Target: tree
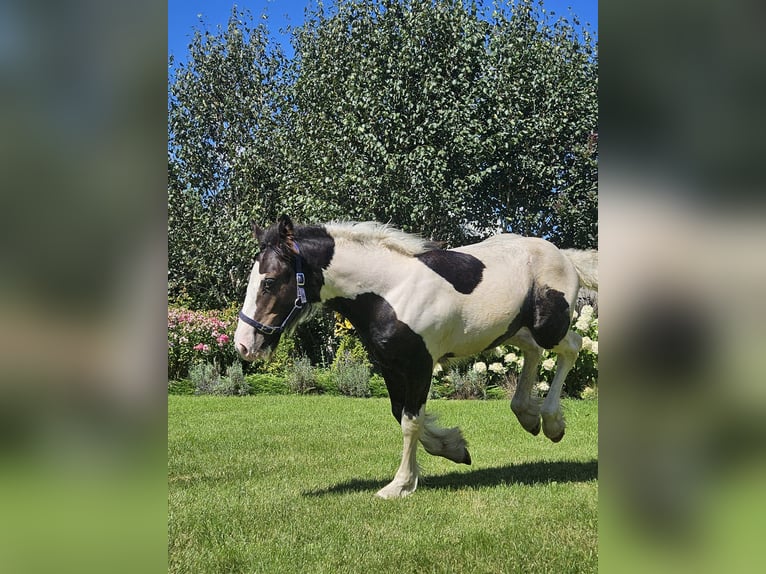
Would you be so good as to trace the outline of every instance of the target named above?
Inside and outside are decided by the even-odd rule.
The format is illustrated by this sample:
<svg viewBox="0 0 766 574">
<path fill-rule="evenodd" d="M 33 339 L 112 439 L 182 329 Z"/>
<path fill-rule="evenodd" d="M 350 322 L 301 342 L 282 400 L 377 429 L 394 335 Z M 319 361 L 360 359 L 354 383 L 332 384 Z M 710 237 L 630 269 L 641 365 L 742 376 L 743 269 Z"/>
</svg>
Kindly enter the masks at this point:
<svg viewBox="0 0 766 574">
<path fill-rule="evenodd" d="M 243 297 L 255 247 L 249 232 L 249 219 L 274 220 L 280 212 L 277 175 L 281 165 L 282 110 L 284 57 L 279 47 L 270 42 L 266 25 L 252 26 L 252 15 L 234 8 L 226 29 L 215 35 L 197 30 L 190 45 L 188 64 L 177 66 L 171 76 L 168 109 L 168 150 L 169 166 L 168 199 L 169 271 L 168 286 L 170 298 L 188 297 L 196 307 L 220 307 Z"/>
<path fill-rule="evenodd" d="M 307 219 L 339 218 L 387 220 L 399 226 L 456 245 L 474 241 L 500 229 L 549 237 L 563 246 L 594 247 L 597 235 L 596 178 L 597 158 L 593 136 L 597 128 L 597 67 L 595 47 L 586 30 L 580 39 L 575 28 L 564 19 L 548 24 L 539 3 L 523 2 L 509 8 L 496 6 L 490 17 L 479 12 L 476 4 L 454 0 L 338 0 L 331 12 L 320 4 L 296 35 L 297 67 L 292 91 L 293 137 L 285 154 L 290 166 L 282 187 L 301 198 L 300 215 Z"/>
</svg>

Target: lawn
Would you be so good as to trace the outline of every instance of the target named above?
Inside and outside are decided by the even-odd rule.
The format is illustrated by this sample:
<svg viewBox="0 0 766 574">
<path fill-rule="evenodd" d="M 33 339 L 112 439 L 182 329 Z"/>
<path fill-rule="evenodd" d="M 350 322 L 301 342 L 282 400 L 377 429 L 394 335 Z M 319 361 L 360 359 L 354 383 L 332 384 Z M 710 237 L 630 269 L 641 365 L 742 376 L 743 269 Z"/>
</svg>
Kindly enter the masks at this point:
<svg viewBox="0 0 766 574">
<path fill-rule="evenodd" d="M 317 396 L 254 396 L 246 397 L 168 396 L 168 568 L 170 572 L 206 573 L 221 572 L 373 573 L 402 572 L 496 573 L 507 572 L 595 572 L 597 568 L 597 401 L 562 400 L 568 426 L 564 439 L 558 444 L 527 434 L 514 419 L 507 401 L 430 401 L 428 411 L 439 414 L 441 425 L 459 425 L 468 441 L 473 463 L 470 467 L 430 456 L 420 447 L 421 480 L 417 492 L 405 499 L 389 501 L 377 499 L 373 494 L 393 477 L 401 455 L 401 431 L 390 413 L 388 400 Z"/>
</svg>

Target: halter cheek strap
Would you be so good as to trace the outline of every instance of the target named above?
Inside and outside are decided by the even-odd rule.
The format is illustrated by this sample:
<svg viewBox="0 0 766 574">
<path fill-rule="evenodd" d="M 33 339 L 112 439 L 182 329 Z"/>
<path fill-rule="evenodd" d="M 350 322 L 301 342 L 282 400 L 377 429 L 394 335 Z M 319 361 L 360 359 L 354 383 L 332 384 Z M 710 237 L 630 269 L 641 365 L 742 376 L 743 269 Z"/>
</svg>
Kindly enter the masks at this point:
<svg viewBox="0 0 766 574">
<path fill-rule="evenodd" d="M 271 335 L 284 332 L 295 321 L 307 302 L 307 298 L 305 290 L 305 276 L 302 269 L 302 259 L 299 246 L 294 240 L 293 242 L 295 249 L 295 259 L 297 295 L 293 308 L 280 325 L 276 326 L 265 325 L 248 316 L 241 311 L 238 316 L 242 321 L 251 326 L 257 331 L 265 335 Z"/>
</svg>

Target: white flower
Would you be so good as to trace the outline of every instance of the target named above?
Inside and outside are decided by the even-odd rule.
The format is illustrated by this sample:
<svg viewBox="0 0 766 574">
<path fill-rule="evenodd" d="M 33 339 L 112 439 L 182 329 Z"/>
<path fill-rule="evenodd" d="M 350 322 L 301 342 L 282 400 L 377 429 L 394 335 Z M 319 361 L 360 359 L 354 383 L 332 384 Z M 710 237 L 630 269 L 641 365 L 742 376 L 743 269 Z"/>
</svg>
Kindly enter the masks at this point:
<svg viewBox="0 0 766 574">
<path fill-rule="evenodd" d="M 433 374 L 436 375 L 437 375 L 442 372 L 443 372 L 443 368 L 441 364 L 442 363 L 437 363 L 433 370 Z"/>
<path fill-rule="evenodd" d="M 591 317 L 583 314 L 578 319 L 575 324 L 575 328 L 580 331 L 587 331 L 590 325 Z"/>
<path fill-rule="evenodd" d="M 581 316 L 591 318 L 593 317 L 594 310 L 592 306 L 590 305 L 584 305 L 581 310 Z"/>
<path fill-rule="evenodd" d="M 487 370 L 487 365 L 483 362 L 476 362 L 473 366 L 473 370 L 476 372 L 481 373 L 485 373 Z"/>
<path fill-rule="evenodd" d="M 505 348 L 501 346 L 495 347 L 494 354 L 497 357 L 503 357 L 506 352 Z"/>
<path fill-rule="evenodd" d="M 598 341 L 593 341 L 591 347 L 591 351 L 593 354 L 598 355 Z"/>
<path fill-rule="evenodd" d="M 495 363 L 492 363 L 488 366 L 488 370 L 493 372 L 496 373 L 501 374 L 505 372 L 505 369 L 502 364 L 498 362 L 493 362 Z"/>
<path fill-rule="evenodd" d="M 506 354 L 503 359 L 505 363 L 514 363 L 518 361 L 519 360 L 518 356 L 515 353 L 511 352 L 507 354 Z"/>
<path fill-rule="evenodd" d="M 542 394 L 547 392 L 550 388 L 549 384 L 545 382 L 538 382 L 534 387 L 534 389 L 538 394 Z"/>
<path fill-rule="evenodd" d="M 582 336 L 582 345 L 581 349 L 585 351 L 590 351 L 592 350 L 593 340 L 586 336 Z"/>
<path fill-rule="evenodd" d="M 549 358 L 542 362 L 542 366 L 544 370 L 551 371 L 555 368 L 555 366 L 556 360 L 553 358 Z"/>
</svg>

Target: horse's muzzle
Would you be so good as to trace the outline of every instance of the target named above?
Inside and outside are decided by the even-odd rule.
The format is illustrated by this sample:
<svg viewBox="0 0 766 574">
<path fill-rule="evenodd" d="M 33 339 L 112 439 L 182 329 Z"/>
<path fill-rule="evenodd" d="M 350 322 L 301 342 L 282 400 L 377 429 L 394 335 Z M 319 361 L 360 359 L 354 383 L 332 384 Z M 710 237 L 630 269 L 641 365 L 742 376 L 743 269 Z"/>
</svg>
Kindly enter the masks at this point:
<svg viewBox="0 0 766 574">
<path fill-rule="evenodd" d="M 241 358 L 249 362 L 252 362 L 258 360 L 263 360 L 268 361 L 270 358 L 273 350 L 270 345 L 262 345 L 256 351 L 251 351 L 246 345 L 241 342 L 235 343 L 235 347 Z"/>
</svg>

